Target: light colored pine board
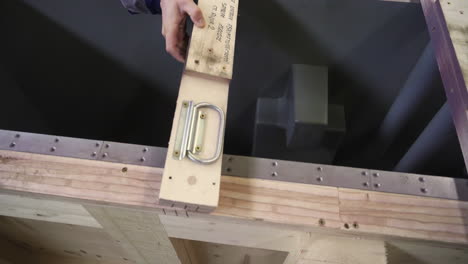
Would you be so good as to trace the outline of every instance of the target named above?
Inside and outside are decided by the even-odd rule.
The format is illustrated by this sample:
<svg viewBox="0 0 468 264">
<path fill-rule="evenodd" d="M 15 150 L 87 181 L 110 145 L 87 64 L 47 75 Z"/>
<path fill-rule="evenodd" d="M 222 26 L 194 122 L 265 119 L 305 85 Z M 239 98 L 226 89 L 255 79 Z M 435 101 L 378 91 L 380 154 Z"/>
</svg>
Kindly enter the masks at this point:
<svg viewBox="0 0 468 264">
<path fill-rule="evenodd" d="M 138 264 L 150 264 L 154 263 L 167 264 L 176 264 L 180 262 L 162 224 L 160 223 L 158 214 L 153 212 L 145 212 L 108 207 L 86 206 L 86 208 L 95 219 L 100 222 L 106 232 L 116 241 L 122 246 L 128 255 L 128 258 L 133 260 Z"/>
<path fill-rule="evenodd" d="M 300 258 L 297 264 L 327 264 L 331 263 L 336 264 L 387 264 L 385 243 L 382 241 L 365 240 L 357 237 L 355 238 L 331 237 L 311 237 L 302 250 Z"/>
<path fill-rule="evenodd" d="M 450 200 L 403 195 L 374 192 L 364 192 L 348 189 L 340 189 L 340 216 L 344 223 L 348 223 L 349 229 L 364 232 L 376 234 L 392 234 L 399 237 L 423 238 L 430 240 L 436 237 L 443 241 L 468 243 L 468 203 Z M 352 227 L 354 223 L 358 224 L 357 228 Z"/>
<path fill-rule="evenodd" d="M 60 223 L 64 223 L 92 227 L 101 228 L 101 225 L 93 218 L 89 214 L 80 204 L 76 204 L 59 201 L 53 201 L 44 199 L 32 198 L 14 195 L 0 194 L 0 215 L 16 217 L 37 220 Z"/>
<path fill-rule="evenodd" d="M 161 170 L 136 166 L 128 166 L 128 172 L 122 173 L 122 164 L 6 151 L 0 151 L 2 157 L 0 167 L 0 181 L 1 191 L 16 192 L 28 197 L 40 194 L 63 201 L 92 204 L 111 204 L 119 208 L 150 209 L 160 214 L 173 215 L 190 219 L 187 225 L 196 229 L 198 225 L 203 226 L 197 219 L 219 220 L 223 223 L 240 221 L 246 223 L 277 227 L 271 230 L 296 229 L 301 231 L 326 232 L 333 234 L 356 234 L 368 237 L 378 236 L 385 241 L 397 238 L 418 239 L 422 241 L 433 241 L 455 243 L 468 246 L 468 232 L 466 226 L 468 222 L 467 202 L 403 195 L 381 193 L 361 190 L 354 190 L 294 183 L 224 176 L 222 178 L 219 207 L 210 214 L 199 214 L 160 207 L 157 199 L 161 174 Z M 207 239 L 214 239 L 219 233 L 213 232 Z M 358 222 L 359 228 L 352 228 L 353 221 Z M 234 235 L 241 232 L 231 226 Z M 349 229 L 344 228 L 344 223 L 348 223 Z M 319 225 L 322 218 L 324 226 Z M 224 230 L 229 230 L 227 224 Z M 238 238 L 244 239 L 245 235 Z"/>
<path fill-rule="evenodd" d="M 194 211 L 212 211 L 218 204 L 222 161 L 222 157 L 218 159 L 215 163 L 207 165 L 195 163 L 187 158 L 179 160 L 173 158 L 174 147 L 177 133 L 179 116 L 182 108 L 183 101 L 191 100 L 195 103 L 206 102 L 216 105 L 226 113 L 229 84 L 228 80 L 212 78 L 195 73 L 189 73 L 185 72 L 182 77 L 172 129 L 159 198 L 162 204 L 167 206 L 186 207 Z M 211 110 L 206 110 L 204 143 L 202 147 L 201 157 L 206 158 L 210 157 L 214 154 L 216 149 L 219 120 L 217 112 Z"/>
<path fill-rule="evenodd" d="M 50 254 L 98 263 L 102 261 L 107 261 L 111 263 L 126 263 L 130 264 L 135 262 L 124 259 L 123 251 L 118 243 L 112 239 L 102 228 L 98 228 L 60 223 L 0 216 L 0 240 L 6 240 L 18 247 L 26 251 L 28 255 L 33 257 L 38 254 Z M 0 256 L 4 254 L 0 250 Z M 37 262 L 27 262 L 31 264 Z"/>
<path fill-rule="evenodd" d="M 191 256 L 195 256 L 199 263 L 210 264 L 243 264 L 248 259 L 247 263 L 256 264 L 283 264 L 287 253 L 285 252 L 261 249 L 245 247 L 211 243 L 187 240 L 183 240 L 184 245 L 189 251 Z"/>
<path fill-rule="evenodd" d="M 228 79 L 232 79 L 235 42 L 236 34 L 238 6 L 238 0 L 199 0 L 198 5 L 202 11 L 207 25 L 203 28 L 193 27 L 186 65 L 186 69 L 192 71 Z"/>
</svg>

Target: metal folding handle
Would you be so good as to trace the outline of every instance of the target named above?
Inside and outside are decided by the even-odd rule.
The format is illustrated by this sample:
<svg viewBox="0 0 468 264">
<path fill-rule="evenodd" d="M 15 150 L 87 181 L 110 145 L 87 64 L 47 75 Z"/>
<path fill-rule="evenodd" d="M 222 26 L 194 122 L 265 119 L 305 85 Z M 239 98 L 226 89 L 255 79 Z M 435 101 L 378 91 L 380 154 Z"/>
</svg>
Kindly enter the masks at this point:
<svg viewBox="0 0 468 264">
<path fill-rule="evenodd" d="M 186 156 L 194 162 L 201 164 L 211 164 L 218 160 L 222 154 L 223 138 L 225 123 L 225 115 L 222 109 L 210 103 L 202 102 L 194 105 L 192 101 L 184 101 L 183 104 L 179 119 L 179 123 L 173 155 L 177 159 L 181 160 Z M 214 155 L 209 158 L 200 158 L 197 154 L 201 148 L 196 142 L 201 141 L 200 137 L 204 136 L 202 132 L 204 125 L 203 121 L 205 114 L 199 110 L 205 108 L 214 110 L 218 113 L 219 121 L 216 149 Z"/>
</svg>

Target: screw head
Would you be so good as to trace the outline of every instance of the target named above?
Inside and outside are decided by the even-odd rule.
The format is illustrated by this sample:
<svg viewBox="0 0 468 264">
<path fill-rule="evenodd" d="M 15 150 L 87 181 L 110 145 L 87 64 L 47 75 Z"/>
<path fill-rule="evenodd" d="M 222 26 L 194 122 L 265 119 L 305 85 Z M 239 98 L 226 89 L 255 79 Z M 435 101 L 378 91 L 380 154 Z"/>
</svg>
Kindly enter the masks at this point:
<svg viewBox="0 0 468 264">
<path fill-rule="evenodd" d="M 180 154 L 179 151 L 175 151 L 174 154 L 174 155 L 178 156 Z"/>
<path fill-rule="evenodd" d="M 143 150 L 143 152 L 148 152 L 148 148 L 146 146 Z"/>
<path fill-rule="evenodd" d="M 419 190 L 423 193 L 427 193 L 427 189 L 426 188 L 422 188 Z"/>
<path fill-rule="evenodd" d="M 55 141 L 57 143 L 60 141 L 59 138 L 55 138 L 54 142 Z"/>
<path fill-rule="evenodd" d="M 97 156 L 97 152 L 94 152 L 90 155 L 93 157 Z"/>
<path fill-rule="evenodd" d="M 200 119 L 205 119 L 206 117 L 206 115 L 205 114 L 201 114 L 200 117 Z"/>
<path fill-rule="evenodd" d="M 102 156 L 104 158 L 108 157 L 108 153 L 103 153 Z"/>
<path fill-rule="evenodd" d="M 200 146 L 196 146 L 195 150 L 196 148 L 196 151 L 200 151 L 201 149 L 201 147 Z"/>
<path fill-rule="evenodd" d="M 275 162 L 272 162 L 272 166 L 274 167 L 278 166 L 278 164 L 275 160 Z"/>
<path fill-rule="evenodd" d="M 421 182 L 424 182 L 425 181 L 424 177 L 419 177 L 419 179 L 417 179 Z"/>
<path fill-rule="evenodd" d="M 110 148 L 110 144 L 106 144 L 105 147 L 106 148 Z"/>
<path fill-rule="evenodd" d="M 15 137 L 16 138 L 20 138 L 20 134 L 16 134 Z"/>
<path fill-rule="evenodd" d="M 56 148 L 57 147 L 51 147 L 50 151 L 53 152 L 55 152 Z"/>
<path fill-rule="evenodd" d="M 375 182 L 374 187 L 377 188 L 381 187 L 381 184 L 380 183 L 376 183 Z"/>
<path fill-rule="evenodd" d="M 321 167 L 317 167 L 317 171 L 322 171 L 324 169 Z"/>
<path fill-rule="evenodd" d="M 16 146 L 16 142 L 11 142 L 10 147 L 13 148 Z"/>
<path fill-rule="evenodd" d="M 368 187 L 369 185 L 369 183 L 368 182 L 364 182 L 363 185 L 364 187 Z"/>
<path fill-rule="evenodd" d="M 318 177 L 315 179 L 319 182 L 322 182 L 323 181 L 323 177 Z"/>
<path fill-rule="evenodd" d="M 277 172 L 273 172 L 272 171 L 271 176 L 274 177 L 278 176 L 278 173 Z"/>
<path fill-rule="evenodd" d="M 99 147 L 100 145 L 100 143 L 95 143 L 95 147 Z"/>
<path fill-rule="evenodd" d="M 380 175 L 380 174 L 376 172 L 374 173 L 373 174 L 374 177 L 379 177 Z"/>
<path fill-rule="evenodd" d="M 368 172 L 366 171 L 362 171 L 361 174 L 363 176 L 367 176 L 368 174 Z"/>
<path fill-rule="evenodd" d="M 145 157 L 141 157 L 140 160 L 142 162 L 144 162 L 146 160 Z"/>
</svg>

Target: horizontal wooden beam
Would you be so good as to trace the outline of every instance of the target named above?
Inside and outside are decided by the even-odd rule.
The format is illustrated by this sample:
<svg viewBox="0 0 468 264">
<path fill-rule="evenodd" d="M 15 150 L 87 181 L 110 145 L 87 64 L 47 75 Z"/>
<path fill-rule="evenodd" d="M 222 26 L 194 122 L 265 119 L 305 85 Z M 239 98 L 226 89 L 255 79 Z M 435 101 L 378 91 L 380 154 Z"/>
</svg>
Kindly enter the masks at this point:
<svg viewBox="0 0 468 264">
<path fill-rule="evenodd" d="M 402 238 L 454 243 L 468 245 L 468 202 L 402 195 L 285 182 L 222 176 L 219 208 L 209 214 L 193 213 L 180 209 L 163 207 L 158 204 L 158 194 L 162 169 L 104 162 L 8 151 L 0 151 L 0 187 L 2 192 L 13 192 L 30 197 L 45 195 L 55 200 L 94 205 L 107 205 L 153 211 L 161 215 L 170 215 L 189 219 L 194 222 L 199 221 L 250 224 L 276 227 L 280 226 L 304 232 L 323 232 L 338 235 L 356 235 L 370 237 L 381 237 L 385 239 Z M 196 230 L 198 226 L 191 226 L 191 230 Z"/>
</svg>

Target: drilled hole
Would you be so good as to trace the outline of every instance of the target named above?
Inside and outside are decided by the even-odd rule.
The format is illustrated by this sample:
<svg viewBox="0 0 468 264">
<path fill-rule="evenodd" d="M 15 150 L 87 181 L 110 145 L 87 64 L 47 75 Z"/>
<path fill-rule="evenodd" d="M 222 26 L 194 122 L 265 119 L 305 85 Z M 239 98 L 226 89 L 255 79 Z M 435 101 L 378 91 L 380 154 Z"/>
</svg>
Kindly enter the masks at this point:
<svg viewBox="0 0 468 264">
<path fill-rule="evenodd" d="M 214 186 L 217 184 L 214 182 L 211 184 Z"/>
<path fill-rule="evenodd" d="M 172 176 L 169 176 L 170 181 L 172 178 Z"/>
<path fill-rule="evenodd" d="M 129 170 L 128 169 L 127 167 L 123 167 L 122 170 L 123 173 L 125 173 Z"/>
<path fill-rule="evenodd" d="M 194 60 L 195 64 L 199 64 L 200 63 L 199 60 L 195 60 L 195 62 Z"/>
<path fill-rule="evenodd" d="M 279 174 L 276 172 L 275 172 L 271 173 L 272 178 L 273 177 L 275 177 Z"/>
<path fill-rule="evenodd" d="M 325 220 L 321 218 L 321 219 L 318 220 L 319 225 L 321 226 L 325 226 Z"/>
<path fill-rule="evenodd" d="M 354 222 L 353 225 L 354 228 L 357 229 L 359 228 L 359 224 L 356 222 Z"/>
<path fill-rule="evenodd" d="M 232 170 L 232 169 L 228 167 L 226 170 L 227 172 L 231 172 Z"/>
<path fill-rule="evenodd" d="M 346 229 L 349 229 L 350 227 L 348 223 L 345 223 L 344 226 Z"/>
</svg>

